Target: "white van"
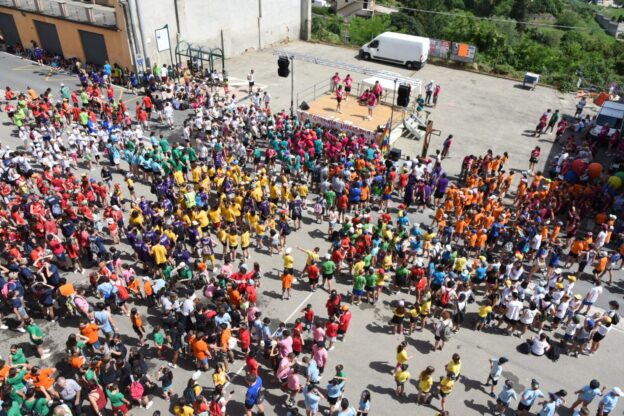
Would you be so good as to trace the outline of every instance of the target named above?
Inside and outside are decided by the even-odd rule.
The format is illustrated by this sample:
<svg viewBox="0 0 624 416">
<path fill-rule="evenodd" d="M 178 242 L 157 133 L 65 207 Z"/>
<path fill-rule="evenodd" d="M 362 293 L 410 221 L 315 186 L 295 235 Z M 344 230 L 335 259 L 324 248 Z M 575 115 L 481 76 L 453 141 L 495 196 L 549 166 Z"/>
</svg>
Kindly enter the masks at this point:
<svg viewBox="0 0 624 416">
<path fill-rule="evenodd" d="M 596 119 L 595 126 L 590 132 L 590 136 L 594 138 L 598 137 L 603 127 L 607 124 L 609 125 L 610 129 L 608 136 L 609 138 L 617 131 L 621 130 L 623 126 L 624 116 L 624 103 L 613 101 L 605 101 L 599 111 Z"/>
<path fill-rule="evenodd" d="M 403 65 L 410 69 L 419 69 L 423 67 L 427 60 L 430 47 L 430 42 L 429 38 L 391 32 L 386 32 L 379 35 L 370 42 L 360 48 L 359 54 L 362 59 L 366 60 L 373 59 L 385 61 Z"/>
</svg>

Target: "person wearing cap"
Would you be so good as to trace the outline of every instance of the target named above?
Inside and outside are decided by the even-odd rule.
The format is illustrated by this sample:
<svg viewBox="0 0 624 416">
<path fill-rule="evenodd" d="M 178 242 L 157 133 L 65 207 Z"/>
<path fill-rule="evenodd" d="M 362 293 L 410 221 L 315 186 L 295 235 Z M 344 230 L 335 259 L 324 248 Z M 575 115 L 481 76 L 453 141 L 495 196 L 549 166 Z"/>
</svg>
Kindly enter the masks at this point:
<svg viewBox="0 0 624 416">
<path fill-rule="evenodd" d="M 607 270 L 608 259 L 607 252 L 601 249 L 598 253 L 597 258 L 595 262 L 593 271 L 592 271 L 595 281 L 601 280 L 600 276 L 604 275 Z"/>
<path fill-rule="evenodd" d="M 617 405 L 620 397 L 622 397 L 624 394 L 619 387 L 614 387 L 609 393 L 605 394 L 602 400 L 600 401 L 598 409 L 597 416 L 607 416 L 611 414 Z"/>
<path fill-rule="evenodd" d="M 599 276 L 600 280 L 606 274 L 608 274 L 609 279 L 608 283 L 611 285 L 613 281 L 613 277 L 612 274 L 613 270 L 618 270 L 617 262 L 622 262 L 622 255 L 619 251 L 614 251 L 609 253 L 606 268 Z M 621 263 L 619 267 L 621 269 Z"/>
<path fill-rule="evenodd" d="M 540 398 L 545 398 L 544 393 L 539 389 L 540 385 L 538 381 L 534 379 L 532 379 L 530 388 L 525 389 L 520 396 L 517 411 L 518 409 L 517 416 L 528 416 L 531 408 L 536 401 Z"/>
<path fill-rule="evenodd" d="M 446 414 L 446 410 L 445 406 L 447 397 L 453 390 L 455 386 L 455 382 L 456 378 L 455 374 L 452 372 L 447 372 L 445 376 L 440 380 L 439 387 L 440 409 L 442 414 Z"/>
<path fill-rule="evenodd" d="M 591 344 L 590 351 L 589 355 L 592 355 L 599 349 L 601 342 L 606 336 L 613 328 L 612 322 L 612 318 L 608 316 L 604 316 L 597 321 L 591 337 Z"/>
</svg>

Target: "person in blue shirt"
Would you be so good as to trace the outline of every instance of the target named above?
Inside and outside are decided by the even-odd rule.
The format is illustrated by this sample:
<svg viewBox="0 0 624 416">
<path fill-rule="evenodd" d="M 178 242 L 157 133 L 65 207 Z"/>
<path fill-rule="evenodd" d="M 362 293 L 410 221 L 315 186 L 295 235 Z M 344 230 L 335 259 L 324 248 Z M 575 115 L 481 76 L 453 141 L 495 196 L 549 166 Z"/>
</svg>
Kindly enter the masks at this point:
<svg viewBox="0 0 624 416">
<path fill-rule="evenodd" d="M 309 415 L 316 415 L 319 410 L 319 403 L 324 397 L 319 391 L 313 384 L 310 383 L 303 387 L 304 402 L 306 409 L 306 413 Z"/>
<path fill-rule="evenodd" d="M 623 396 L 624 394 L 619 387 L 614 387 L 610 392 L 606 394 L 600 402 L 597 415 L 600 416 L 607 416 L 612 413 L 616 406 L 619 400 L 619 397 Z"/>
<path fill-rule="evenodd" d="M 539 382 L 534 379 L 531 382 L 531 387 L 523 392 L 520 397 L 520 401 L 518 405 L 518 409 L 517 416 L 528 416 L 531 408 L 535 401 L 540 398 L 544 398 L 544 394 L 539 388 Z"/>
<path fill-rule="evenodd" d="M 505 414 L 510 404 L 513 400 L 517 400 L 517 394 L 513 388 L 514 384 L 512 380 L 506 380 L 501 391 L 498 396 L 496 404 L 496 414 Z"/>
<path fill-rule="evenodd" d="M 264 400 L 262 392 L 262 381 L 261 377 L 253 375 L 248 375 L 246 380 L 248 387 L 245 397 L 245 416 L 252 416 L 254 406 L 257 407 L 258 412 L 256 413 L 259 415 L 264 415 L 264 409 L 262 404 Z"/>
<path fill-rule="evenodd" d="M 563 389 L 555 393 L 549 393 L 549 400 L 542 402 L 542 408 L 537 414 L 537 416 L 555 416 L 557 408 L 565 403 L 564 397 L 568 394 Z"/>
<path fill-rule="evenodd" d="M 306 376 L 308 384 L 313 385 L 317 385 L 320 380 L 320 372 L 317 365 L 316 361 L 307 356 L 303 358 L 303 362 L 308 366 L 306 370 Z"/>
<path fill-rule="evenodd" d="M 600 383 L 598 380 L 592 379 L 589 384 L 584 386 L 580 389 L 574 392 L 578 395 L 576 401 L 569 407 L 573 411 L 577 406 L 581 405 L 581 407 L 586 407 L 593 401 L 596 396 L 601 396 L 606 388 L 607 387 L 600 388 Z"/>
</svg>

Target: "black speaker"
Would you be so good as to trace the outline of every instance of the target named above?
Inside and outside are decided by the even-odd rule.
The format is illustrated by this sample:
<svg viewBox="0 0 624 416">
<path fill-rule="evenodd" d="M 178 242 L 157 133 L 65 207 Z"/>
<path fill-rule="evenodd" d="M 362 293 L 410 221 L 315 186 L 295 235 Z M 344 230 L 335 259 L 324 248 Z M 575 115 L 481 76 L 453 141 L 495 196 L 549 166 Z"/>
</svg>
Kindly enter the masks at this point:
<svg viewBox="0 0 624 416">
<path fill-rule="evenodd" d="M 278 75 L 281 77 L 288 77 L 290 73 L 289 67 L 290 63 L 290 61 L 288 57 L 284 57 L 282 56 L 278 58 Z"/>
<path fill-rule="evenodd" d="M 402 153 L 401 149 L 397 148 L 392 148 L 389 153 L 389 154 L 388 158 L 394 161 L 399 161 L 401 157 Z"/>
<path fill-rule="evenodd" d="M 397 105 L 403 107 L 408 107 L 410 99 L 411 87 L 410 85 L 406 84 L 400 84 L 398 88 Z"/>
<path fill-rule="evenodd" d="M 299 108 L 302 110 L 306 111 L 310 109 L 310 106 L 306 103 L 308 102 L 302 101 Z"/>
</svg>

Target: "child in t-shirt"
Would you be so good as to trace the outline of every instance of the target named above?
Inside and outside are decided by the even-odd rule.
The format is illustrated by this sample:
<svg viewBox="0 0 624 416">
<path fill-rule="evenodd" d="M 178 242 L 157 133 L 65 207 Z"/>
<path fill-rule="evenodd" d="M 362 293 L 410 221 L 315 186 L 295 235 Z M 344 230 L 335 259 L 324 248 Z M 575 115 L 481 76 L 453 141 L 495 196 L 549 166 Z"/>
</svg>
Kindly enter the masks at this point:
<svg viewBox="0 0 624 416">
<path fill-rule="evenodd" d="M 291 290 L 293 279 L 293 275 L 289 273 L 284 273 L 281 278 L 282 286 L 282 299 L 290 299 L 291 294 Z"/>
<path fill-rule="evenodd" d="M 478 331 L 482 330 L 488 322 L 491 314 L 493 310 L 491 300 L 485 299 L 479 308 L 478 315 L 478 321 L 475 327 L 475 330 Z"/>
<path fill-rule="evenodd" d="M 497 359 L 489 359 L 490 367 L 490 371 L 487 379 L 485 385 L 489 386 L 491 381 L 490 397 L 496 397 L 495 389 L 499 379 L 502 374 L 503 370 L 503 364 L 509 361 L 506 357 L 501 357 Z"/>
<path fill-rule="evenodd" d="M 154 330 L 152 334 L 152 337 L 154 341 L 154 348 L 156 349 L 159 360 L 163 358 L 163 353 L 165 340 L 165 336 L 161 326 L 158 325 L 154 327 Z"/>
</svg>

